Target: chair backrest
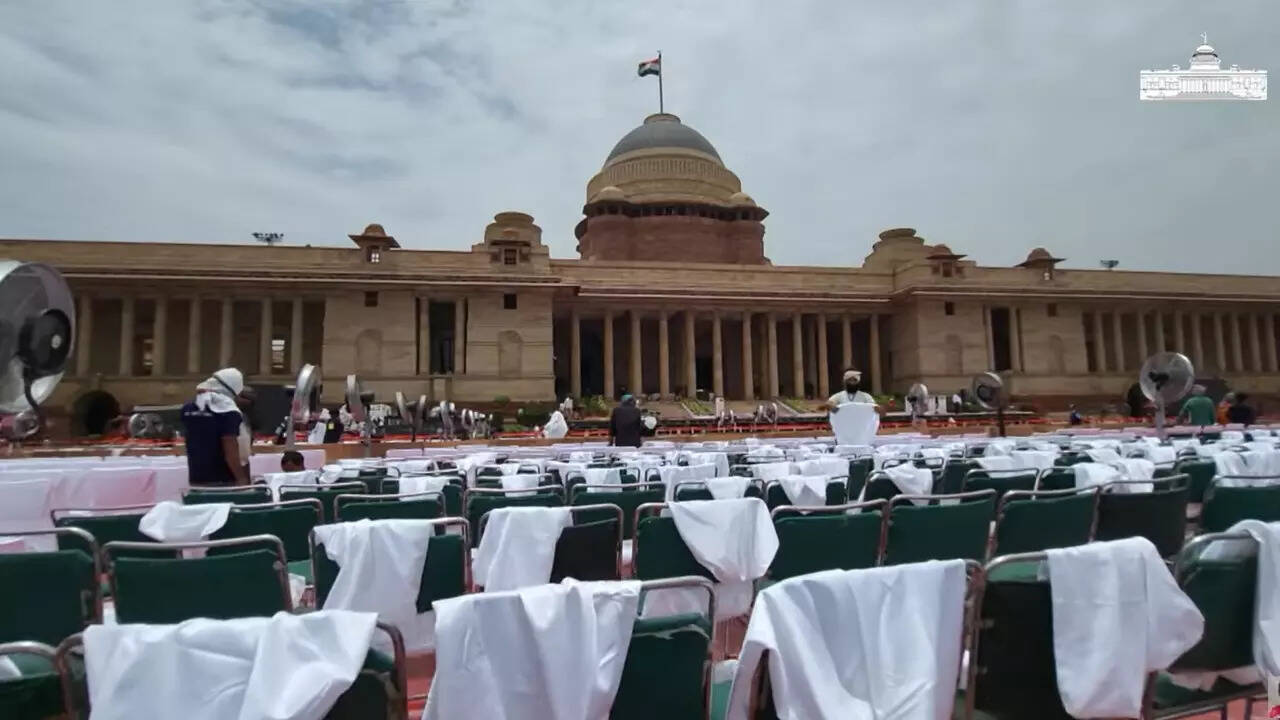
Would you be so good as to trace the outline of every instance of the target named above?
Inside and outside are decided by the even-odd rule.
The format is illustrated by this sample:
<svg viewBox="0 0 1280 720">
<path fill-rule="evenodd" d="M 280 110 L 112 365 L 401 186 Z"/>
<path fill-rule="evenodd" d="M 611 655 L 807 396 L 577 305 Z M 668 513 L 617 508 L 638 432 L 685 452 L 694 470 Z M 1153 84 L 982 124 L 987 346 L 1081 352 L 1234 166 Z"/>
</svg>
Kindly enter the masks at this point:
<svg viewBox="0 0 1280 720">
<path fill-rule="evenodd" d="M 978 622 L 971 624 L 969 647 L 977 647 L 976 657 L 970 657 L 966 717 L 974 717 L 973 708 L 997 717 L 1072 720 L 1063 707 L 1056 678 L 1050 584 L 1040 578 L 1038 569 L 1044 557 L 1042 552 L 994 558 L 986 567 L 986 581 L 981 598 Z"/>
<path fill-rule="evenodd" d="M 869 456 L 849 458 L 848 465 L 848 476 L 846 492 L 846 498 L 852 500 L 860 497 L 871 473 L 874 468 L 874 459 Z"/>
<path fill-rule="evenodd" d="M 673 490 L 673 500 L 680 501 L 714 500 L 714 497 L 704 481 L 683 481 L 675 483 Z M 743 497 L 765 499 L 766 495 L 763 482 L 759 480 L 753 480 L 745 486 Z"/>
<path fill-rule="evenodd" d="M 622 529 L 626 512 L 621 507 L 607 504 L 584 505 L 572 513 L 575 523 L 562 530 L 557 540 L 549 583 L 557 583 L 568 577 L 583 581 L 606 580 L 621 580 Z M 606 519 L 581 520 L 582 518 L 610 514 Z"/>
<path fill-rule="evenodd" d="M 633 575 L 636 579 L 649 580 L 689 576 L 705 577 L 714 580 L 712 572 L 697 561 L 679 533 L 672 518 L 657 515 L 665 505 L 656 503 L 641 505 L 636 512 L 636 531 L 633 550 Z"/>
<path fill-rule="evenodd" d="M 1006 492 L 999 502 L 993 544 L 990 555 L 1004 555 L 1080 545 L 1091 541 L 1095 531 L 1099 489 L 1093 488 L 1083 491 L 1073 490 L 1014 491 Z"/>
<path fill-rule="evenodd" d="M 77 528 L 66 527 L 53 530 L 27 533 L 23 535 L 56 535 L 60 545 L 64 536 L 74 536 L 76 545 L 87 550 L 71 549 L 0 554 L 0 642 L 35 641 L 55 646 L 69 636 L 79 632 L 90 623 L 101 621 L 102 601 L 99 581 L 98 546 L 88 533 Z"/>
<path fill-rule="evenodd" d="M 226 523 L 208 537 L 212 540 L 240 538 L 255 536 L 270 536 L 277 539 L 282 544 L 288 563 L 310 558 L 309 538 L 311 530 L 323 520 L 323 510 L 318 499 L 295 499 L 272 503 L 233 506 L 228 514 Z M 244 550 L 241 546 L 211 548 L 207 554 L 211 556 L 236 553 Z M 272 543 L 266 543 L 262 547 L 272 549 Z"/>
<path fill-rule="evenodd" d="M 824 504 L 828 506 L 842 505 L 848 503 L 847 490 L 847 478 L 828 479 L 826 487 Z M 792 504 L 780 482 L 772 481 L 766 485 L 763 497 L 769 510 Z"/>
<path fill-rule="evenodd" d="M 935 560 L 963 559 L 978 561 L 985 560 L 991 521 L 995 518 L 996 501 L 993 489 L 974 492 L 940 496 L 916 496 L 898 495 L 891 501 L 884 561 L 886 565 Z M 929 503 L 916 505 L 914 501 Z"/>
<path fill-rule="evenodd" d="M 1184 458 L 1177 461 L 1174 466 L 1175 474 L 1184 474 L 1188 476 L 1190 483 L 1189 503 L 1199 503 L 1204 501 L 1205 494 L 1216 472 L 1216 463 L 1211 459 Z"/>
<path fill-rule="evenodd" d="M 882 472 L 874 472 L 869 476 L 860 501 L 884 500 L 888 501 L 902 493 L 890 476 Z M 851 495 L 850 497 L 857 499 L 857 496 Z"/>
<path fill-rule="evenodd" d="M 139 527 L 140 521 L 152 505 L 109 508 L 56 508 L 50 514 L 55 527 L 73 527 L 86 531 L 99 547 L 108 541 L 152 542 L 151 538 L 140 532 Z M 84 541 L 81 535 L 69 533 L 57 537 L 58 549 L 69 550 L 74 549 L 89 553 L 89 547 Z"/>
<path fill-rule="evenodd" d="M 459 532 L 433 535 L 428 542 L 428 550 L 419 587 L 416 603 L 418 614 L 431 610 L 433 602 L 459 596 L 466 592 L 466 578 L 470 563 L 470 526 L 464 518 L 446 517 L 427 521 L 442 530 L 457 528 Z M 315 586 L 316 606 L 322 608 L 341 567 L 327 556 L 322 543 L 317 541 L 313 532 L 311 538 L 313 575 Z"/>
<path fill-rule="evenodd" d="M 1116 492 L 1121 486 L 1133 484 L 1126 481 L 1111 483 L 1104 487 L 1099 498 L 1096 539 L 1104 541 L 1138 536 L 1145 537 L 1153 543 L 1162 557 L 1171 557 L 1179 552 L 1185 539 L 1186 511 L 1189 488 L 1186 476 L 1180 475 L 1158 481 L 1151 492 L 1134 493 Z"/>
<path fill-rule="evenodd" d="M 117 620 L 122 623 L 172 624 L 196 617 L 219 619 L 254 616 L 269 616 L 280 611 L 292 611 L 292 606 L 284 547 L 275 536 L 258 535 L 241 538 L 185 543 L 106 543 L 102 550 L 114 600 Z M 244 548 L 243 552 L 184 558 L 175 556 L 183 550 L 219 551 L 228 548 Z M 158 550 L 173 552 L 175 557 L 150 556 L 136 557 L 129 552 Z"/>
<path fill-rule="evenodd" d="M 1254 664 L 1253 639 L 1258 567 L 1257 542 L 1246 533 L 1211 533 L 1193 538 L 1182 550 L 1175 565 L 1175 578 L 1184 592 L 1191 598 L 1204 617 L 1204 631 L 1198 643 L 1176 660 L 1170 670 L 1188 672 L 1229 670 Z M 1231 543 L 1244 552 L 1223 553 L 1219 558 L 1204 558 L 1204 551 L 1216 543 Z"/>
<path fill-rule="evenodd" d="M 706 614 L 696 612 L 665 616 L 638 618 L 634 624 L 620 683 L 609 716 L 610 720 L 650 720 L 654 718 L 706 718 L 710 707 L 712 651 L 714 647 L 714 592 L 711 583 L 702 577 L 680 577 L 666 580 L 646 581 L 642 586 L 642 593 L 665 589 L 700 589 L 708 594 L 708 610 Z"/>
<path fill-rule="evenodd" d="M 224 487 L 210 487 L 192 486 L 184 491 L 182 498 L 183 504 L 227 503 L 240 504 L 259 504 L 272 502 L 271 490 L 267 485 L 259 485 Z"/>
<path fill-rule="evenodd" d="M 526 490 L 472 489 L 464 490 L 464 499 L 465 517 L 475 531 L 472 538 L 473 547 L 478 545 L 482 533 L 481 518 L 492 510 L 504 507 L 560 507 L 564 505 L 563 490 L 557 486 L 543 486 Z"/>
<path fill-rule="evenodd" d="M 1076 487 L 1075 471 L 1073 467 L 1061 467 L 1055 466 L 1041 472 L 1036 485 L 1036 490 L 1068 490 Z"/>
<path fill-rule="evenodd" d="M 963 479 L 961 492 L 969 492 L 989 489 L 995 491 L 997 500 L 1007 491 L 1031 491 L 1035 489 L 1038 477 L 1038 471 L 1021 469 L 1004 471 L 976 469 L 966 473 Z"/>
<path fill-rule="evenodd" d="M 290 500 L 313 499 L 321 503 L 323 523 L 329 523 L 335 522 L 334 511 L 334 502 L 339 495 L 348 494 L 370 494 L 367 483 L 360 481 L 344 481 L 325 485 L 281 485 L 278 490 L 279 500 L 284 501 Z"/>
<path fill-rule="evenodd" d="M 660 482 L 647 482 L 615 485 L 577 485 L 570 490 L 570 506 L 605 504 L 615 505 L 623 509 L 623 538 L 628 540 L 634 538 L 635 512 L 639 506 L 648 503 L 662 503 L 665 496 L 665 486 Z M 576 511 L 574 516 L 582 522 L 589 522 L 608 519 L 608 512 L 589 511 L 580 515 Z"/>
<path fill-rule="evenodd" d="M 962 492 L 964 488 L 964 478 L 970 472 L 981 467 L 973 459 L 950 459 L 943 470 L 941 482 L 936 491 L 941 494 L 952 494 Z"/>
<path fill-rule="evenodd" d="M 337 496 L 334 501 L 334 515 L 337 522 L 347 522 L 363 519 L 419 519 L 426 520 L 444 517 L 445 500 L 442 492 L 426 492 L 404 495 L 370 495 L 354 494 Z"/>
<path fill-rule="evenodd" d="M 841 569 L 846 570 L 873 567 L 879 564 L 884 552 L 887 511 L 887 501 L 879 501 L 829 506 L 821 508 L 799 508 L 786 505 L 773 509 L 773 524 L 780 543 L 767 577 L 778 580 L 824 570 Z"/>
<path fill-rule="evenodd" d="M 1212 481 L 1205 493 L 1200 520 L 1201 528 L 1204 532 L 1224 532 L 1240 520 L 1253 519 L 1269 522 L 1280 521 L 1280 484 L 1275 485 L 1234 487 L 1219 485 L 1218 481 Z"/>
</svg>

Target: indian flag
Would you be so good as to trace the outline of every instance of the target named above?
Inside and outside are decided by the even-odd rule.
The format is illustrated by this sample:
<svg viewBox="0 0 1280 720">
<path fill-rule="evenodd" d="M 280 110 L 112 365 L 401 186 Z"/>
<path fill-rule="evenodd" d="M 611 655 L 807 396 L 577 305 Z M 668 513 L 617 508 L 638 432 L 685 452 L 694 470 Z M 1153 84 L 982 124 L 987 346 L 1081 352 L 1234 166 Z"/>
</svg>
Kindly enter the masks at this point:
<svg viewBox="0 0 1280 720">
<path fill-rule="evenodd" d="M 655 58 L 639 63 L 638 68 L 638 75 L 642 77 L 649 75 L 661 75 L 661 62 L 660 58 Z"/>
</svg>

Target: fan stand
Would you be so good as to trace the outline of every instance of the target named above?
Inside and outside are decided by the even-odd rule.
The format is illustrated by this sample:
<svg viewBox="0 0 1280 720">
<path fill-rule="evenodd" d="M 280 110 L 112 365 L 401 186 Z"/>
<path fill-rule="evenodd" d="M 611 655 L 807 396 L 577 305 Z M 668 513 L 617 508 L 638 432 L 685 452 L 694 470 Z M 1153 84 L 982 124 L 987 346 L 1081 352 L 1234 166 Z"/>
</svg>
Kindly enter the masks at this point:
<svg viewBox="0 0 1280 720">
<path fill-rule="evenodd" d="M 1165 419 L 1165 402 L 1162 396 L 1157 393 L 1157 397 L 1154 401 L 1155 409 L 1154 426 L 1156 430 L 1157 436 L 1162 442 L 1166 440 Z"/>
<path fill-rule="evenodd" d="M 998 430 L 998 435 L 1002 438 L 1006 437 L 1006 429 L 1003 403 L 997 405 L 996 415 Z"/>
</svg>

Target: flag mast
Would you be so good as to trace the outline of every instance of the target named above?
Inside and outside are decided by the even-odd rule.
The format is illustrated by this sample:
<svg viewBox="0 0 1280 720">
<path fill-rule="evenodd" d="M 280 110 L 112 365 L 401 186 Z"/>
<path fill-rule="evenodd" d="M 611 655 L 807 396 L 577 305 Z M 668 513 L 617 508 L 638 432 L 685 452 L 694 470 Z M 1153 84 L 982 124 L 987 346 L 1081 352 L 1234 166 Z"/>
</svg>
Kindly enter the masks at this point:
<svg viewBox="0 0 1280 720">
<path fill-rule="evenodd" d="M 659 67 L 658 77 L 659 79 L 659 90 L 660 114 L 664 113 L 663 86 L 663 76 L 661 58 L 662 60 L 662 52 L 659 50 L 657 54 Z"/>
</svg>

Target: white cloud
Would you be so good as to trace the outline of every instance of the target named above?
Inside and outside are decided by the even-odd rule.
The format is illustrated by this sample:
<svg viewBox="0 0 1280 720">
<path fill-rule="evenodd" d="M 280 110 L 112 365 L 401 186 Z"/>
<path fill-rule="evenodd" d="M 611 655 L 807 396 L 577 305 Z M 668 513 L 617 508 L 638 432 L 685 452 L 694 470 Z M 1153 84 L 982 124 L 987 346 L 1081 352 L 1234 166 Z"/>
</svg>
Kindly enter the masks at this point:
<svg viewBox="0 0 1280 720">
<path fill-rule="evenodd" d="M 242 242 L 259 229 L 284 232 L 289 243 L 343 244 L 346 234 L 376 220 L 410 247 L 464 249 L 497 210 L 520 209 L 535 215 L 555 256 L 571 257 L 585 186 L 615 141 L 656 107 L 655 80 L 635 77 L 635 63 L 663 49 L 668 106 L 709 138 L 755 199 L 771 211 L 765 245 L 775 263 L 858 264 L 882 228 L 908 224 L 985 264 L 1013 264 L 1038 244 L 1085 267 L 1112 256 L 1131 268 L 1280 274 L 1270 235 L 1280 140 L 1276 103 L 1153 106 L 1136 101 L 1137 70 L 1181 62 L 1206 30 L 1227 64 L 1280 68 L 1271 34 L 1280 10 L 1260 0 L 1224 6 L 1182 0 L 1155 5 L 996 1 L 975 4 L 724 1 L 692 3 L 325 1 L 83 2 L 50 0 L 0 5 L 0 233 L 5 236 L 156 241 Z"/>
</svg>

